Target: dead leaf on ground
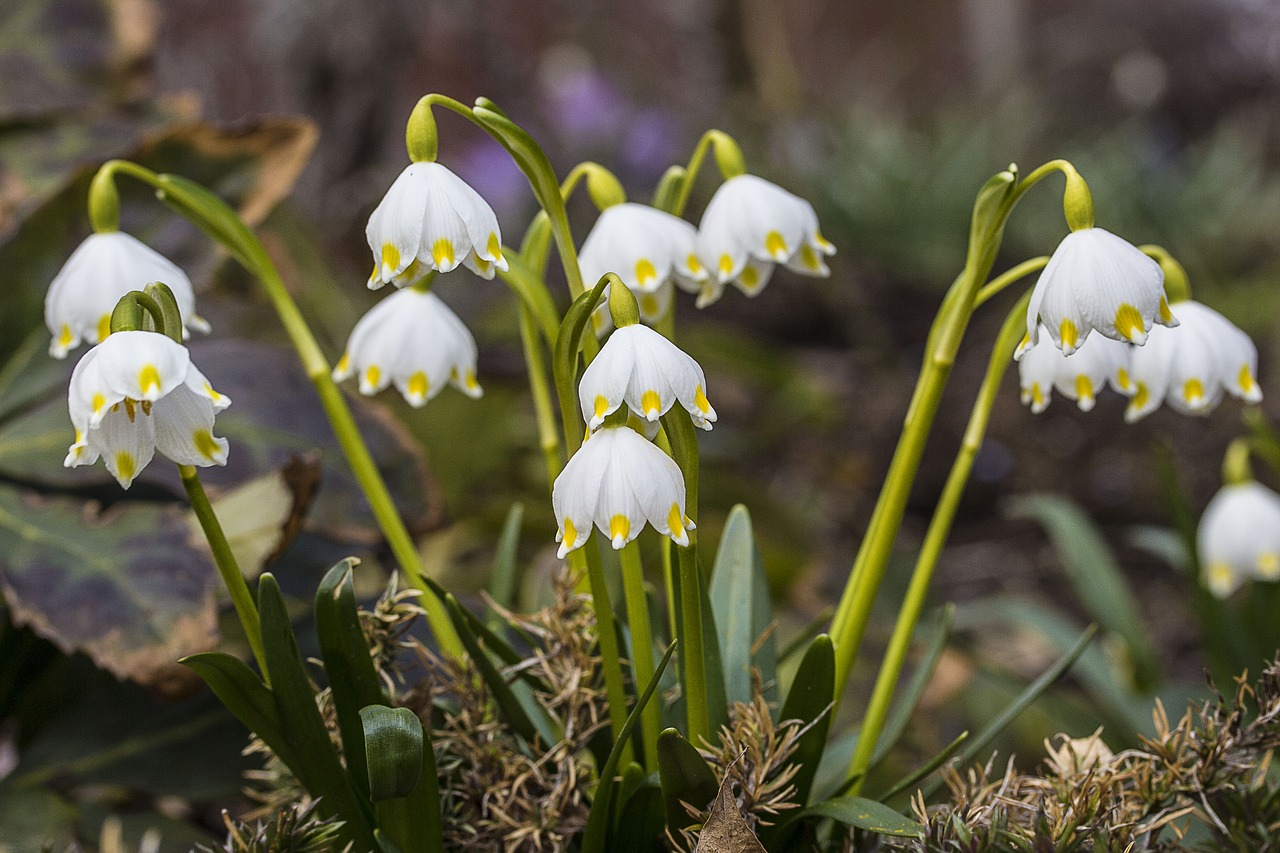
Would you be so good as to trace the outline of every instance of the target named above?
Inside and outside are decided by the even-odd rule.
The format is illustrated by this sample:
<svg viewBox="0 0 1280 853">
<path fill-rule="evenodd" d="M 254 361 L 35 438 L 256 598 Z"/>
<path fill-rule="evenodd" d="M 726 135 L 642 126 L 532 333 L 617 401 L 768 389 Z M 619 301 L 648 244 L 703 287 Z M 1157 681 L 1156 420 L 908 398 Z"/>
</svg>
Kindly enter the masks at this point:
<svg viewBox="0 0 1280 853">
<path fill-rule="evenodd" d="M 712 805 L 708 818 L 699 834 L 694 853 L 766 853 L 765 849 L 753 832 L 741 812 L 732 791 L 732 781 L 726 776 Z"/>
</svg>

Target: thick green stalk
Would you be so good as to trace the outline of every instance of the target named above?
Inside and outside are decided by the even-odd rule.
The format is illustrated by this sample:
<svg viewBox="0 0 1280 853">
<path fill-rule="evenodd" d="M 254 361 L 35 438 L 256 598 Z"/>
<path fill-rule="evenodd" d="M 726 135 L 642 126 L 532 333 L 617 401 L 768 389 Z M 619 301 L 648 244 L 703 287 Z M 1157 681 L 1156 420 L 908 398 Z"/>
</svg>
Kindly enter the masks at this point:
<svg viewBox="0 0 1280 853">
<path fill-rule="evenodd" d="M 548 486 L 553 485 L 564 464 L 549 384 L 545 372 L 543 351 L 539 344 L 536 322 L 527 306 L 522 303 L 519 309 L 519 323 L 530 388 L 533 399 L 540 446 L 548 472 Z"/>
<path fill-rule="evenodd" d="M 196 467 L 187 465 L 178 465 L 179 473 L 193 510 L 209 544 L 217 569 L 230 595 L 239 620 L 264 679 L 269 678 L 266 666 L 258 611 L 252 594 L 233 554 L 228 541 L 202 485 Z"/>
<path fill-rule="evenodd" d="M 631 637 L 633 682 L 636 686 L 648 684 L 655 672 L 652 649 L 652 637 L 642 561 L 637 542 L 633 540 L 621 550 L 620 554 L 628 621 Z M 641 731 L 645 762 L 650 770 L 656 769 L 656 753 L 658 736 L 661 730 L 660 702 L 652 701 L 642 710 Z"/>
<path fill-rule="evenodd" d="M 857 779 L 850 793 L 856 794 L 860 789 L 885 721 L 896 686 L 937 565 L 986 430 L 1002 379 L 1013 352 L 1025 331 L 1025 314 L 1029 300 L 1029 292 L 1011 310 L 998 336 L 960 448 L 929 526 L 860 729 L 858 744 L 847 777 Z"/>
</svg>

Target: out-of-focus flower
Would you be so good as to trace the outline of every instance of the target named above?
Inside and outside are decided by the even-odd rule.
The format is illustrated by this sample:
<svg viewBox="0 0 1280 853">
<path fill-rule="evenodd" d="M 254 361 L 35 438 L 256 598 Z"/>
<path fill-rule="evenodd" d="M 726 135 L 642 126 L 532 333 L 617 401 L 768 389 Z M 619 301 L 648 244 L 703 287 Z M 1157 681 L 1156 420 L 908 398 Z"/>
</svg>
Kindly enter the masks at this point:
<svg viewBox="0 0 1280 853">
<path fill-rule="evenodd" d="M 707 273 L 694 253 L 696 228 L 684 220 L 650 206 L 627 202 L 610 206 L 603 210 L 583 244 L 579 261 L 584 280 L 590 287 L 607 272 L 615 272 L 638 297 L 644 293 L 653 293 L 677 277 L 695 287 L 707 278 Z"/>
<path fill-rule="evenodd" d="M 1040 413 L 1048 407 L 1054 389 L 1067 398 L 1076 401 L 1080 410 L 1088 412 L 1094 407 L 1097 395 L 1108 381 L 1118 392 L 1131 394 L 1133 386 L 1129 376 L 1130 353 L 1131 347 L 1127 344 L 1101 337 L 1095 337 L 1069 357 L 1045 340 L 1026 347 L 1018 363 L 1022 402 L 1029 405 L 1034 413 Z"/>
<path fill-rule="evenodd" d="M 696 426 L 709 430 L 717 415 L 705 396 L 705 375 L 698 363 L 661 334 L 640 324 L 632 324 L 615 330 L 584 373 L 579 386 L 579 398 L 584 419 L 593 431 L 602 425 L 605 418 L 625 402 L 631 411 L 650 422 L 655 421 L 678 401 L 690 414 Z"/>
<path fill-rule="evenodd" d="M 109 336 L 111 315 L 118 301 L 129 292 L 142 289 L 151 282 L 162 282 L 170 288 L 176 300 L 186 330 L 209 331 L 209 325 L 196 314 L 193 288 L 187 276 L 172 262 L 129 234 L 116 231 L 93 234 L 78 246 L 51 283 L 45 299 L 45 322 L 53 337 L 49 349 L 51 356 L 62 358 L 82 342 L 97 343 Z"/>
<path fill-rule="evenodd" d="M 102 458 L 110 472 L 126 490 L 158 451 L 178 464 L 201 466 L 225 465 L 228 449 L 227 440 L 212 434 L 215 413 L 227 407 L 231 399 L 215 391 L 204 375 L 192 363 L 187 349 L 162 334 L 144 331 L 117 331 L 87 352 L 75 366 L 70 382 L 68 401 L 75 439 L 63 464 L 68 467 L 91 464 Z"/>
<path fill-rule="evenodd" d="M 720 299 L 726 284 L 731 282 L 748 295 L 755 295 L 766 285 L 776 264 L 783 264 L 800 273 L 822 277 L 830 275 L 823 256 L 834 254 L 836 248 L 820 234 L 816 213 L 809 202 L 759 177 L 743 174 L 729 179 L 720 186 L 707 206 L 697 234 L 696 253 L 709 274 L 696 302 L 701 308 Z"/>
<path fill-rule="evenodd" d="M 1198 302 L 1187 300 L 1175 303 L 1174 310 L 1181 325 L 1175 329 L 1153 329 L 1146 345 L 1132 353 L 1131 377 L 1135 390 L 1125 416 L 1128 422 L 1137 421 L 1158 408 L 1162 401 L 1182 414 L 1208 415 L 1221 401 L 1225 391 L 1251 403 L 1261 402 L 1262 394 L 1256 379 L 1257 350 L 1250 338 L 1218 312 Z"/>
<path fill-rule="evenodd" d="M 1170 326 L 1178 325 L 1165 299 L 1160 265 L 1126 241 L 1103 229 L 1092 227 L 1074 231 L 1066 236 L 1055 250 L 1033 289 L 1027 313 L 1027 337 L 1029 345 L 1038 343 L 1041 322 L 1056 346 L 1069 355 L 1081 346 L 1092 330 L 1110 338 L 1142 345 L 1154 323 Z M 1018 359 L 1026 349 L 1020 347 Z"/>
<path fill-rule="evenodd" d="M 1206 585 L 1215 596 L 1224 598 L 1232 594 L 1246 579 L 1253 578 L 1268 581 L 1280 580 L 1280 495 L 1254 481 L 1224 485 L 1206 507 L 1200 521 L 1197 537 L 1198 551 Z"/>
<path fill-rule="evenodd" d="M 374 267 L 368 283 L 369 289 L 377 289 L 390 282 L 401 287 L 411 284 L 429 271 L 449 272 L 461 264 L 487 279 L 493 278 L 496 269 L 507 270 L 507 263 L 501 252 L 502 241 L 496 217 L 491 208 L 478 193 L 446 167 L 436 162 L 417 162 L 410 165 L 400 174 L 370 217 L 366 230 L 367 239 L 374 258 Z"/>
<path fill-rule="evenodd" d="M 393 383 L 412 406 L 421 407 L 450 382 L 470 397 L 477 398 L 483 394 L 475 376 L 477 349 L 473 336 L 453 311 L 433 293 L 407 288 L 394 293 L 374 307 L 357 323 L 350 336 L 345 351 L 332 375 L 338 382 L 357 375 L 361 394 L 374 395 Z"/>
<path fill-rule="evenodd" d="M 687 530 L 695 526 L 685 515 L 685 488 L 683 476 L 677 464 L 657 447 L 627 426 L 607 426 L 591 435 L 569 461 L 553 485 L 552 502 L 558 526 L 559 558 L 589 542 L 592 524 L 607 536 L 615 549 L 620 549 L 638 536 L 646 522 L 681 546 L 688 546 Z"/>
</svg>

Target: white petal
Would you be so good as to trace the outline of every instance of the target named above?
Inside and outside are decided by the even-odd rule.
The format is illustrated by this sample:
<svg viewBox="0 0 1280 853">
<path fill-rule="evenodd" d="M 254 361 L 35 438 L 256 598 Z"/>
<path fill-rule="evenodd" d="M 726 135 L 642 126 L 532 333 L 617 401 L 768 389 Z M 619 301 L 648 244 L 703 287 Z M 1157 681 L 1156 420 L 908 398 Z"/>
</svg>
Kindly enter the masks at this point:
<svg viewBox="0 0 1280 853">
<path fill-rule="evenodd" d="M 504 271 L 509 268 L 501 250 L 501 234 L 496 216 L 490 206 L 477 191 L 446 167 L 438 163 L 425 164 L 430 167 L 432 178 L 438 188 L 446 194 L 450 204 L 465 227 L 467 240 L 476 257 Z M 490 272 L 485 278 L 493 278 Z"/>
<path fill-rule="evenodd" d="M 214 423 L 214 404 L 208 396 L 184 385 L 154 404 L 150 416 L 154 422 L 155 447 L 165 456 L 179 464 L 200 466 L 225 465 L 228 451 L 228 440 L 212 435 Z"/>
<path fill-rule="evenodd" d="M 123 488 L 128 489 L 135 478 L 153 458 L 155 447 L 154 424 L 152 418 L 135 408 L 132 419 L 124 403 L 108 412 L 98 425 L 90 429 L 87 436 L 88 448 L 91 455 L 102 457 L 107 468 Z"/>
<path fill-rule="evenodd" d="M 1200 561 L 1211 589 L 1222 598 L 1231 593 L 1245 578 L 1258 576 L 1260 566 L 1271 565 L 1273 557 L 1280 558 L 1280 495 L 1255 482 L 1224 486 L 1210 502 L 1201 518 L 1197 535 L 1197 543 Z"/>
<path fill-rule="evenodd" d="M 428 171 L 416 162 L 403 170 L 372 214 L 366 228 L 366 237 L 374 259 L 374 272 L 370 280 L 370 287 L 380 286 L 391 281 L 408 267 L 416 257 L 422 237 L 429 184 Z"/>
</svg>

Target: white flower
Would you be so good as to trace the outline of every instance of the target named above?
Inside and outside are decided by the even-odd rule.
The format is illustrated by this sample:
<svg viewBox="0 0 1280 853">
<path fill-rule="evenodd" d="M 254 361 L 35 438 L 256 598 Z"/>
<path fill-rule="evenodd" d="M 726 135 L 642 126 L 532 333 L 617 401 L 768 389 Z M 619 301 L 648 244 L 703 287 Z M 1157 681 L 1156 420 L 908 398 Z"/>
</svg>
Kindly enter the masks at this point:
<svg viewBox="0 0 1280 853">
<path fill-rule="evenodd" d="M 1078 230 L 1067 235 L 1055 250 L 1033 289 L 1027 314 L 1027 333 L 1030 345 L 1038 342 L 1039 322 L 1043 323 L 1055 345 L 1070 356 L 1094 330 L 1110 338 L 1142 345 L 1154 323 L 1176 327 L 1177 321 L 1170 312 L 1163 291 L 1163 274 L 1158 263 L 1124 240 L 1099 227 Z"/>
<path fill-rule="evenodd" d="M 649 206 L 633 203 L 621 203 L 607 208 L 602 212 L 583 244 L 579 257 L 580 270 L 588 287 L 593 286 L 605 273 L 614 272 L 635 294 L 653 293 L 677 277 L 696 287 L 707 278 L 707 273 L 694 253 L 696 230 L 693 225 L 673 215 Z"/>
<path fill-rule="evenodd" d="M 579 398 L 584 419 L 592 430 L 597 429 L 609 415 L 625 402 L 631 411 L 650 422 L 656 421 L 678 401 L 690 414 L 696 426 L 709 430 L 717 415 L 705 396 L 705 375 L 698 363 L 661 334 L 643 325 L 633 324 L 616 329 L 583 374 L 579 387 Z"/>
<path fill-rule="evenodd" d="M 407 401 L 414 407 L 420 407 L 451 383 L 470 397 L 477 398 L 483 393 L 476 379 L 477 348 L 471 333 L 453 311 L 433 293 L 407 288 L 393 293 L 368 312 L 356 325 L 351 334 L 345 351 L 333 373 L 337 382 L 358 374 L 360 393 L 367 395 L 376 394 L 393 382 Z"/>
<path fill-rule="evenodd" d="M 811 204 L 778 186 L 753 175 L 743 174 L 730 179 L 721 185 L 707 206 L 697 234 L 696 253 L 708 270 L 709 276 L 698 298 L 698 306 L 703 307 L 719 299 L 727 283 L 732 282 L 747 295 L 755 295 L 765 286 L 776 264 L 781 263 L 800 273 L 823 277 L 830 274 L 822 256 L 834 254 L 836 248 L 820 234 L 817 217 Z"/>
<path fill-rule="evenodd" d="M 45 299 L 45 322 L 53 337 L 48 351 L 53 357 L 62 358 L 83 341 L 98 343 L 110 335 L 110 319 L 117 302 L 128 293 L 158 281 L 168 286 L 173 293 L 186 328 L 207 332 L 209 325 L 194 312 L 194 292 L 189 279 L 176 265 L 129 234 L 117 231 L 92 234 L 78 246 L 51 283 Z"/>
<path fill-rule="evenodd" d="M 1135 387 L 1134 395 L 1126 412 L 1126 420 L 1132 423 L 1157 409 L 1162 401 L 1183 414 L 1207 414 L 1219 404 L 1225 391 L 1251 403 L 1261 402 L 1262 394 L 1256 379 L 1257 351 L 1251 339 L 1218 312 L 1198 302 L 1188 300 L 1175 303 L 1176 315 L 1181 324 L 1177 329 L 1154 329 L 1145 347 L 1134 349 L 1130 374 Z"/>
<path fill-rule="evenodd" d="M 1208 588 L 1219 598 L 1227 597 L 1249 577 L 1272 582 L 1280 578 L 1280 495 L 1253 481 L 1226 485 L 1214 496 L 1206 508 L 1199 524 L 1197 539 L 1200 562 Z"/>
<path fill-rule="evenodd" d="M 558 526 L 556 540 L 561 543 L 558 553 L 560 558 L 589 541 L 593 523 L 609 538 L 614 549 L 620 549 L 638 536 L 646 522 L 683 547 L 689 543 L 687 531 L 695 526 L 684 514 L 686 492 L 683 476 L 677 464 L 661 450 L 627 426 L 605 428 L 591 434 L 566 465 L 553 485 L 552 503 Z"/>
<path fill-rule="evenodd" d="M 187 349 L 161 334 L 144 331 L 126 331 L 114 333 L 83 355 L 72 373 L 68 396 L 70 417 L 77 436 L 63 464 L 67 467 L 91 464 L 102 458 L 110 472 L 126 490 L 157 451 L 179 464 L 203 466 L 226 464 L 228 441 L 212 435 L 215 413 L 229 406 L 230 399 L 214 390 L 204 375 L 192 364 Z"/>
<path fill-rule="evenodd" d="M 367 240 L 374 257 L 374 268 L 368 283 L 369 289 L 377 289 L 390 282 L 402 287 L 412 283 L 430 270 L 448 272 L 463 264 L 486 279 L 492 279 L 496 269 L 507 270 L 507 263 L 501 252 L 501 236 L 495 213 L 478 193 L 443 165 L 433 162 L 420 162 L 409 165 L 396 180 L 370 217 L 366 230 Z"/>
<path fill-rule="evenodd" d="M 637 302 L 640 318 L 647 324 L 655 324 L 667 315 L 674 297 L 675 285 L 670 280 L 660 285 L 656 290 L 648 292 L 633 292 Z M 602 293 L 601 303 L 592 314 L 593 328 L 598 337 L 602 337 L 614 328 L 608 306 L 610 289 L 608 284 Z M 681 277 L 677 281 L 684 281 Z"/>
<path fill-rule="evenodd" d="M 1048 407 L 1053 389 L 1077 403 L 1080 410 L 1088 412 L 1094 407 L 1097 394 L 1108 382 L 1121 393 L 1131 393 L 1132 383 L 1129 376 L 1130 346 L 1104 337 L 1095 337 L 1069 357 L 1046 341 L 1027 346 L 1018 363 L 1022 403 L 1030 405 L 1032 412 L 1039 414 Z"/>
</svg>

